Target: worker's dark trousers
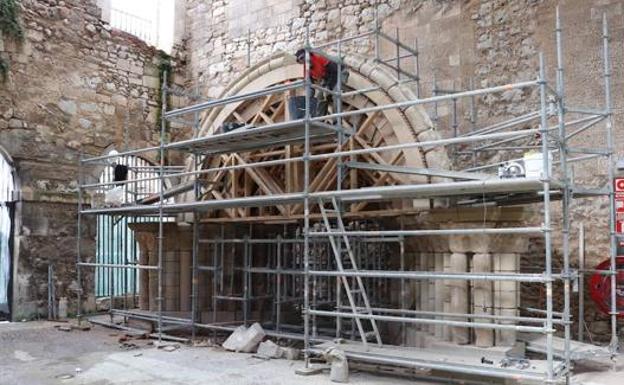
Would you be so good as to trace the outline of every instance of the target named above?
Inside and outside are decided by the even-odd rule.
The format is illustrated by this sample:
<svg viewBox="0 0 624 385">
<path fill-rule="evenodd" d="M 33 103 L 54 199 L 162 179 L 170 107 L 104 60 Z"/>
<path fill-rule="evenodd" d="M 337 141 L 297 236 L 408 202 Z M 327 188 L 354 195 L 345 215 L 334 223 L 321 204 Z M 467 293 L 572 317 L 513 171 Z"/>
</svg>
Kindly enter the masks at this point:
<svg viewBox="0 0 624 385">
<path fill-rule="evenodd" d="M 326 67 L 327 74 L 321 86 L 332 91 L 338 91 L 338 66 L 335 62 L 331 62 Z M 317 115 L 320 116 L 327 115 L 329 105 L 334 103 L 335 99 L 332 94 L 326 93 L 328 92 L 323 92 L 319 100 L 317 111 Z M 337 109 L 337 106 L 333 105 L 333 109 L 334 113 Z"/>
</svg>

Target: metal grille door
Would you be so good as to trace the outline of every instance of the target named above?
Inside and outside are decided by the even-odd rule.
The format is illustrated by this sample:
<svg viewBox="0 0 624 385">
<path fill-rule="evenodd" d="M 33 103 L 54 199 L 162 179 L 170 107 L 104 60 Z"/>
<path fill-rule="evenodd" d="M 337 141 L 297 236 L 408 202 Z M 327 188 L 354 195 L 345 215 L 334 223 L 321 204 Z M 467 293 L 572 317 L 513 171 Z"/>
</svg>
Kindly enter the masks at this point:
<svg viewBox="0 0 624 385">
<path fill-rule="evenodd" d="M 15 190 L 13 168 L 0 152 L 0 316 L 3 314 L 8 315 L 10 311 L 9 306 L 9 293 L 11 274 L 11 244 L 13 205 Z"/>
<path fill-rule="evenodd" d="M 103 264 L 125 265 L 138 263 L 139 249 L 132 230 L 128 227 L 129 223 L 158 221 L 158 218 L 148 217 L 139 217 L 99 215 L 97 219 L 96 252 L 96 262 Z M 127 184 L 115 187 L 123 190 L 123 203 L 130 203 L 160 192 L 160 183 L 157 179 L 147 181 L 133 182 L 132 180 L 158 177 L 158 169 L 142 158 L 131 156 L 117 157 L 110 165 L 106 166 L 99 178 L 99 183 L 109 183 L 114 181 L 114 164 L 128 166 Z M 138 269 L 115 269 L 99 266 L 95 272 L 95 293 L 97 297 L 131 295 L 136 295 L 138 291 Z M 106 186 L 99 192 L 103 194 L 116 186 Z"/>
</svg>

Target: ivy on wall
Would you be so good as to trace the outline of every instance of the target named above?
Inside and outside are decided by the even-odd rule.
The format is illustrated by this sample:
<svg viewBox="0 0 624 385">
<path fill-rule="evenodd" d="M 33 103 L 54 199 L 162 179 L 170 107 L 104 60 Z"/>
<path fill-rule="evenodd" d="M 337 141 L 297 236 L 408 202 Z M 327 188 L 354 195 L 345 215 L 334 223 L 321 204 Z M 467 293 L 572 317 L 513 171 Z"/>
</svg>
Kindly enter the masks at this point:
<svg viewBox="0 0 624 385">
<path fill-rule="evenodd" d="M 23 30 L 19 21 L 20 6 L 17 0 L 0 0 L 0 30 L 3 36 L 17 40 L 23 39 Z M 9 63 L 0 56 L 0 77 L 5 81 L 9 68 Z"/>
<path fill-rule="evenodd" d="M 158 113 L 157 126 L 160 130 L 161 120 L 161 115 L 163 104 L 165 104 L 165 108 L 169 109 L 168 100 L 164 100 L 163 95 L 163 84 L 165 80 L 165 73 L 167 74 L 166 85 L 167 86 L 171 85 L 172 71 L 171 56 L 163 51 L 159 51 L 159 63 L 158 67 L 159 77 L 159 83 L 157 103 L 158 103 Z M 168 132 L 167 126 L 164 132 Z"/>
</svg>

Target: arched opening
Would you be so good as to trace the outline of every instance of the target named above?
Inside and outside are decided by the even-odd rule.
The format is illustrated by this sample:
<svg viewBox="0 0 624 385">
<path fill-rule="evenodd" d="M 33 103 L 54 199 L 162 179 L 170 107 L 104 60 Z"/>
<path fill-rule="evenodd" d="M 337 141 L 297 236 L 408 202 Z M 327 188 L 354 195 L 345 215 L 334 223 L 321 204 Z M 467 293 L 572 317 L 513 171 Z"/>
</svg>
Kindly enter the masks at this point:
<svg viewBox="0 0 624 385">
<path fill-rule="evenodd" d="M 123 204 L 138 201 L 160 192 L 160 182 L 158 178 L 158 167 L 143 158 L 132 156 L 119 156 L 110 160 L 108 165 L 100 173 L 98 183 L 106 184 L 98 193 L 108 195 L 113 195 L 119 200 L 118 204 Z M 138 264 L 139 246 L 135 239 L 133 231 L 129 227 L 129 223 L 137 223 L 158 221 L 158 218 L 147 216 L 120 216 L 98 215 L 97 219 L 96 246 L 96 262 L 100 264 L 113 265 L 129 265 Z M 98 266 L 95 270 L 95 297 L 117 297 L 134 298 L 139 292 L 138 278 L 139 270 Z M 119 166 L 127 171 L 127 180 L 142 180 L 138 182 L 132 182 L 114 185 L 116 169 L 119 170 Z M 154 180 L 144 180 L 150 178 Z"/>
<path fill-rule="evenodd" d="M 221 172 L 217 167 L 242 165 L 253 162 L 297 157 L 302 155 L 302 145 L 283 145 L 268 149 L 204 157 L 199 167 L 214 170 L 201 175 L 207 187 L 201 198 L 217 200 L 262 195 L 272 195 L 301 191 L 303 185 L 302 164 L 293 163 L 271 167 Z M 319 141 L 312 144 L 312 153 L 326 153 L 341 150 L 355 150 L 414 141 L 425 141 L 440 137 L 422 106 L 412 106 L 403 110 L 387 110 L 343 118 L 341 124 L 354 132 L 340 147 L 333 141 Z M 421 175 L 400 174 L 357 168 L 358 163 L 378 164 L 387 167 L 406 166 L 419 168 L 428 167 L 446 169 L 450 167 L 450 162 L 444 150 L 438 147 L 391 151 L 350 157 L 341 161 L 353 164 L 342 177 L 342 188 L 358 188 L 433 182 L 440 178 Z M 416 98 L 409 86 L 396 83 L 392 75 L 357 56 L 346 56 L 345 60 L 351 72 L 344 89 L 347 96 L 342 98 L 342 111 L 349 111 Z M 290 120 L 288 102 L 292 94 L 285 93 L 244 101 L 211 110 L 202 120 L 199 136 L 222 132 L 227 124 L 259 126 Z M 250 69 L 224 91 L 223 97 L 269 88 L 302 79 L 302 69 L 289 54 L 277 54 Z M 297 218 L 302 216 L 303 205 L 287 207 L 230 210 L 216 210 L 210 213 L 212 217 L 230 219 Z M 338 167 L 336 158 L 321 162 L 312 162 L 310 173 L 310 192 L 316 192 L 336 189 Z M 390 210 L 397 210 L 428 208 L 431 202 L 411 200 L 380 204 L 365 202 L 349 205 L 346 211 L 355 216 L 364 213 L 386 213 Z M 349 93 L 358 89 L 376 89 L 367 93 Z M 187 166 L 189 171 L 197 167 L 188 159 Z"/>
<path fill-rule="evenodd" d="M 7 155 L 6 157 L 0 147 L 0 320 L 10 319 L 11 313 L 12 272 L 13 252 L 13 238 L 15 211 L 15 204 L 17 197 L 15 170 Z"/>
</svg>

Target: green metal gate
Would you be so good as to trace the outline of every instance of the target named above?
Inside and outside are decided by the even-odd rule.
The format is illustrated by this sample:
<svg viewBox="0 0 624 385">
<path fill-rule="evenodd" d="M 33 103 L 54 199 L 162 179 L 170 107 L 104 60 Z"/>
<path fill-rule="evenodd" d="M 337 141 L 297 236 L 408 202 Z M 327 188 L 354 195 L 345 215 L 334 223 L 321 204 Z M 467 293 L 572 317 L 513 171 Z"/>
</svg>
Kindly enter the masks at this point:
<svg viewBox="0 0 624 385">
<path fill-rule="evenodd" d="M 133 223 L 157 221 L 159 218 L 147 217 L 138 217 L 99 215 L 97 219 L 96 248 L 96 263 L 120 265 L 138 264 L 139 247 L 128 224 Z M 137 275 L 142 273 L 137 269 L 112 268 L 99 266 L 95 270 L 95 295 L 99 297 L 129 295 L 136 295 L 139 288 Z M 105 167 L 99 178 L 99 183 L 111 183 L 114 179 L 114 164 L 128 166 L 128 180 L 141 179 L 158 176 L 158 169 L 142 158 L 131 156 L 124 156 L 117 158 Z M 123 202 L 129 203 L 160 192 L 160 185 L 158 180 L 137 182 L 129 182 L 117 188 L 123 189 Z M 105 193 L 115 186 L 107 186 L 98 192 Z"/>
</svg>

